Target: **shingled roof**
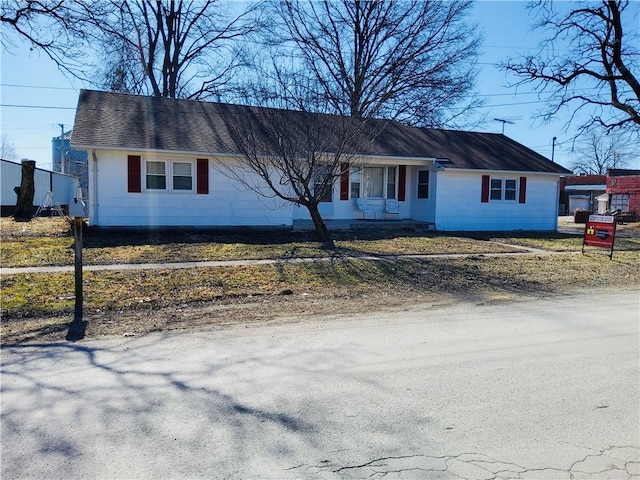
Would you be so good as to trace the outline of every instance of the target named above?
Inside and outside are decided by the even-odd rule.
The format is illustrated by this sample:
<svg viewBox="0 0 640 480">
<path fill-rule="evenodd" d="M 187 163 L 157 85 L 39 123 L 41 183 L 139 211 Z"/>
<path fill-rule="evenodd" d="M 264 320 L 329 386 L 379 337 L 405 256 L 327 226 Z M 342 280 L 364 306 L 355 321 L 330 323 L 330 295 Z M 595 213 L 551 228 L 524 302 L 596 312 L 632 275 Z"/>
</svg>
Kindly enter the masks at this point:
<svg viewBox="0 0 640 480">
<path fill-rule="evenodd" d="M 242 118 L 245 123 L 264 121 L 265 114 L 275 111 L 267 108 L 165 98 L 140 96 L 86 90 L 82 90 L 79 97 L 71 143 L 74 149 L 102 149 L 167 151 L 208 155 L 219 154 L 239 154 L 240 150 L 233 140 L 228 124 L 229 118 Z M 373 140 L 362 144 L 365 151 L 353 152 L 372 156 L 425 159 L 446 159 L 445 168 L 517 171 L 522 172 L 571 173 L 566 169 L 519 143 L 501 134 L 496 134 L 411 127 L 393 121 L 375 120 L 369 123 L 375 134 Z M 337 118 L 332 116 L 289 111 L 277 111 L 303 122 L 304 115 L 314 115 L 314 120 L 327 121 Z"/>
</svg>

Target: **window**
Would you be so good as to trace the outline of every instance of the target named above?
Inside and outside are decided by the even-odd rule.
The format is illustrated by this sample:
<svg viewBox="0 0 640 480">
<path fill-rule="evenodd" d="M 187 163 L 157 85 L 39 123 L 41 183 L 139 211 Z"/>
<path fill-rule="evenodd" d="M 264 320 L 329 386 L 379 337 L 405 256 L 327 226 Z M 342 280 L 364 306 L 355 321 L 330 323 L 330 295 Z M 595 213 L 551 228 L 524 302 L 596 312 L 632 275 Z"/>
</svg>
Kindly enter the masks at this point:
<svg viewBox="0 0 640 480">
<path fill-rule="evenodd" d="M 314 195 L 321 195 L 318 200 L 321 202 L 332 202 L 332 185 L 331 178 L 332 180 L 331 172 L 329 166 L 326 165 L 321 167 L 315 172 L 314 177 Z"/>
<path fill-rule="evenodd" d="M 507 179 L 505 180 L 505 184 L 504 199 L 506 200 L 515 201 L 516 199 L 516 191 L 517 189 L 516 184 L 516 180 L 514 179 Z"/>
<path fill-rule="evenodd" d="M 361 168 L 353 168 L 350 175 L 351 181 L 351 198 L 360 198 L 361 174 Z"/>
<path fill-rule="evenodd" d="M 387 192 L 386 199 L 396 199 L 396 167 L 387 167 Z"/>
<path fill-rule="evenodd" d="M 151 190 L 166 190 L 166 163 L 161 161 L 146 161 L 146 189 Z"/>
<path fill-rule="evenodd" d="M 418 186 L 417 197 L 425 199 L 429 197 L 429 170 L 422 170 L 418 172 Z"/>
<path fill-rule="evenodd" d="M 358 198 L 362 196 L 368 198 L 379 198 L 396 199 L 397 173 L 397 167 L 352 167 L 350 171 L 350 190 L 351 188 L 350 198 Z"/>
<path fill-rule="evenodd" d="M 192 174 L 192 164 L 187 162 L 173 162 L 173 190 L 186 190 L 191 191 L 193 187 Z"/>
<path fill-rule="evenodd" d="M 612 194 L 610 200 L 610 211 L 619 210 L 625 212 L 629 211 L 629 202 L 630 194 Z"/>
<path fill-rule="evenodd" d="M 363 172 L 365 181 L 364 186 L 364 197 L 369 198 L 384 198 L 384 167 L 366 167 Z"/>
<path fill-rule="evenodd" d="M 518 198 L 518 183 L 516 179 L 490 178 L 490 191 L 489 196 L 490 200 L 495 200 L 516 201 Z"/>
<path fill-rule="evenodd" d="M 159 190 L 173 192 L 194 192 L 194 162 L 186 161 L 170 161 L 150 160 L 144 162 L 145 170 L 145 190 L 150 191 Z"/>
<path fill-rule="evenodd" d="M 496 179 L 492 178 L 491 180 L 490 187 L 490 199 L 493 200 L 502 200 L 502 179 Z"/>
<path fill-rule="evenodd" d="M 149 160 L 143 161 L 139 155 L 127 155 L 127 192 L 132 193 L 153 192 L 160 191 L 205 194 L 209 194 L 209 160 L 205 158 L 200 158 L 193 161 L 177 161 Z"/>
</svg>

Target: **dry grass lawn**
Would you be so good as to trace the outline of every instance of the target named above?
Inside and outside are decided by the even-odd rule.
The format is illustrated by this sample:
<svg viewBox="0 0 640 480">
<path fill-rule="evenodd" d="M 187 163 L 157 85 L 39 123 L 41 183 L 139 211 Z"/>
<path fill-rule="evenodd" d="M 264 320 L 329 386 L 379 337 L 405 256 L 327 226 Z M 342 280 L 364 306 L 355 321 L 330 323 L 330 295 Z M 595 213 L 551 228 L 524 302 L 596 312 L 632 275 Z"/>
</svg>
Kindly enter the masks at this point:
<svg viewBox="0 0 640 480">
<path fill-rule="evenodd" d="M 234 267 L 84 272 L 84 318 L 88 323 L 88 336 L 135 334 L 181 328 L 224 326 L 234 322 L 273 321 L 279 318 L 299 319 L 312 314 L 362 311 L 395 307 L 409 303 L 442 301 L 461 297 L 514 300 L 523 296 L 551 295 L 570 292 L 577 288 L 594 288 L 602 285 L 632 287 L 640 284 L 640 245 L 632 241 L 610 261 L 605 250 L 589 249 L 587 256 L 580 254 L 581 238 L 562 235 L 470 237 L 402 232 L 396 234 L 346 233 L 338 236 L 336 251 L 327 251 L 309 235 L 252 233 L 193 232 L 176 241 L 176 233 L 162 235 L 155 233 L 126 236 L 94 234 L 90 230 L 85 238 L 89 245 L 83 254 L 94 263 L 118 263 L 122 261 L 148 261 L 310 257 L 318 260 L 308 263 L 283 263 Z M 2 344 L 63 340 L 74 309 L 74 278 L 72 273 L 9 274 L 2 279 Z M 2 219 L 2 266 L 69 264 L 73 262 L 72 241 L 65 223 L 58 219 L 38 219 L 30 224 L 6 225 L 6 219 Z M 340 256 L 361 254 L 392 255 L 404 253 L 471 253 L 471 257 L 392 260 L 343 260 Z M 481 254 L 522 250 L 503 243 L 533 246 L 552 251 L 575 252 L 562 254 L 494 257 Z M 67 257 L 55 257 L 61 244 Z"/>
</svg>

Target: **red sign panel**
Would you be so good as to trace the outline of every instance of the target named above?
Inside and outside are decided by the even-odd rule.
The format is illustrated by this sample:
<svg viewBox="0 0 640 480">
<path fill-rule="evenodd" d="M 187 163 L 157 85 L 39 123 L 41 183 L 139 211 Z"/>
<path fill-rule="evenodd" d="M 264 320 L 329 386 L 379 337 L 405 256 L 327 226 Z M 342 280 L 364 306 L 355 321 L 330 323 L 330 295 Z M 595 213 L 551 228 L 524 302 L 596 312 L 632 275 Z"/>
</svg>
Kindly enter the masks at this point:
<svg viewBox="0 0 640 480">
<path fill-rule="evenodd" d="M 583 252 L 584 250 L 584 246 L 592 246 L 610 249 L 611 250 L 610 257 L 612 256 L 615 238 L 616 224 L 613 216 L 605 216 L 591 215 L 586 223 L 583 244 Z"/>
</svg>

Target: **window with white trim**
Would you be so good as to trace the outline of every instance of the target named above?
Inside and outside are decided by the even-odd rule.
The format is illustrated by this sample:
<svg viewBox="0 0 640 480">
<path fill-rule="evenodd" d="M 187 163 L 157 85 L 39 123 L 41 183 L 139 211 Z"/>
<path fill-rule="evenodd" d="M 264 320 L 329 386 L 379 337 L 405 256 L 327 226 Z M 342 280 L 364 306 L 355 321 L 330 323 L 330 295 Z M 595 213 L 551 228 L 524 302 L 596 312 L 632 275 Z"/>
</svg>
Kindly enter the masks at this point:
<svg viewBox="0 0 640 480">
<path fill-rule="evenodd" d="M 361 174 L 361 168 L 353 168 L 352 166 L 350 174 L 350 190 L 351 188 L 350 198 L 360 198 Z"/>
<path fill-rule="evenodd" d="M 145 161 L 146 169 L 146 190 L 166 190 L 166 162 L 162 161 Z"/>
<path fill-rule="evenodd" d="M 501 201 L 501 200 L 508 201 L 516 201 L 518 197 L 517 193 L 518 191 L 518 183 L 516 179 L 508 178 L 496 178 L 492 177 L 490 180 L 490 194 L 489 196 L 490 200 Z"/>
<path fill-rule="evenodd" d="M 189 191 L 193 190 L 193 164 L 190 162 L 173 162 L 172 166 L 173 168 L 173 190 L 184 190 Z"/>
<path fill-rule="evenodd" d="M 194 166 L 194 162 L 190 161 L 147 160 L 144 163 L 145 190 L 150 191 L 181 192 L 194 192 L 194 182 L 193 178 Z M 169 183 L 166 179 L 170 179 Z"/>
<path fill-rule="evenodd" d="M 429 170 L 419 170 L 418 173 L 418 179 L 417 198 L 424 199 L 429 198 L 429 180 L 430 174 Z"/>
<path fill-rule="evenodd" d="M 387 167 L 387 186 L 386 199 L 396 199 L 396 167 Z"/>
<path fill-rule="evenodd" d="M 385 176 L 384 167 L 365 167 L 363 172 L 364 180 L 364 197 L 369 198 L 384 198 L 384 180 Z"/>
<path fill-rule="evenodd" d="M 395 199 L 397 194 L 397 168 L 393 166 L 386 167 L 382 166 L 369 166 L 365 167 L 352 167 L 350 171 L 350 198 L 357 198 L 361 197 L 368 198 L 380 198 Z"/>
<path fill-rule="evenodd" d="M 314 175 L 314 195 L 320 194 L 319 202 L 332 202 L 332 175 L 330 167 L 327 165 L 321 165 L 316 171 Z"/>
</svg>

